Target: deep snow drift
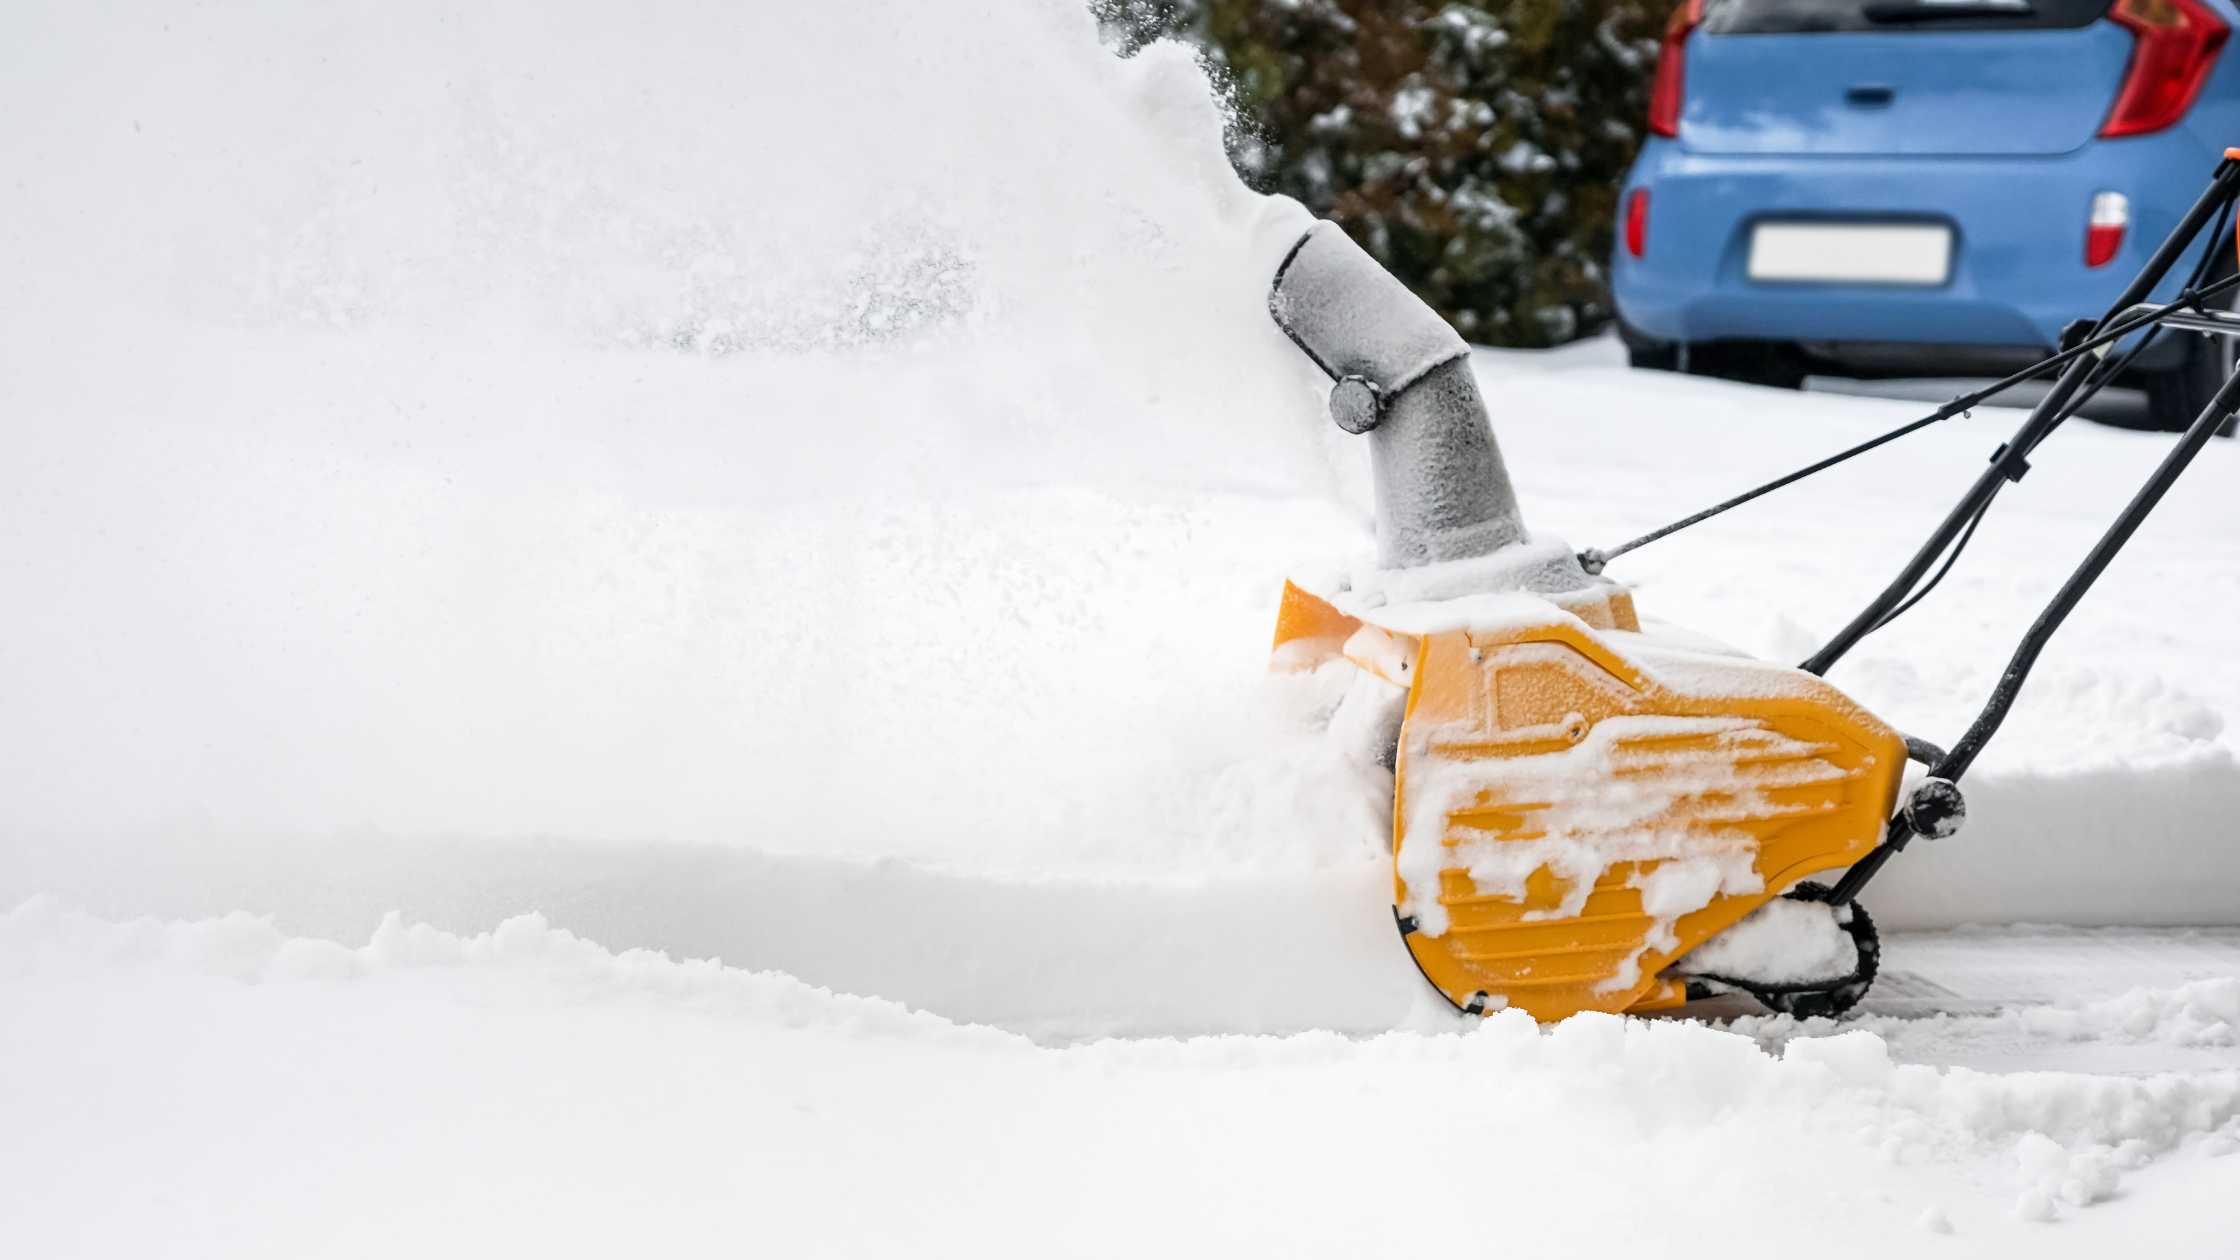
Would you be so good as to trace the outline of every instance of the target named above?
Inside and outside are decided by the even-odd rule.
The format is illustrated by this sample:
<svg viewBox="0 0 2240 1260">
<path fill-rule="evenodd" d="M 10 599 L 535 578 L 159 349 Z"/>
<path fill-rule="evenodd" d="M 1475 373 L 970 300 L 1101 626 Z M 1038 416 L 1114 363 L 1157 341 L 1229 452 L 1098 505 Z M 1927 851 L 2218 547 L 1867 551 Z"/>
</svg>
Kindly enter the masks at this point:
<svg viewBox="0 0 2240 1260">
<path fill-rule="evenodd" d="M 1832 1217 L 1993 1230 L 2050 1207 L 2078 1252 L 2149 1227 L 2178 1256 L 2219 1218 L 2235 1065 L 2222 951 L 2201 971 L 2088 994 L 2066 980 L 2027 995 L 2055 1016 L 1958 1009 L 1943 937 L 1894 938 L 1885 965 L 1926 980 L 1892 989 L 1870 1037 L 1589 1021 L 1537 1037 L 1513 1020 L 1450 1036 L 1391 934 L 1383 818 L 1318 731 L 1344 678 L 1263 673 L 1281 578 L 1368 554 L 1365 457 L 1324 419 L 1317 375 L 1266 320 L 1264 288 L 1300 212 L 1248 194 L 1221 161 L 1218 115 L 1191 59 L 1169 48 L 1118 62 L 1070 2 L 954 7 L 663 5 L 620 32 L 597 6 L 389 6 L 372 13 L 23 5 L 0 52 L 0 241 L 0 592 L 0 909 L 51 892 L 0 932 L 0 1059 L 24 1234 L 78 1228 L 121 1178 L 168 1189 L 101 1218 L 82 1251 L 193 1237 L 229 1251 L 459 1247 L 528 1213 L 574 1250 L 611 1238 L 735 1242 L 748 1206 L 829 1250 L 879 1251 L 882 1228 L 968 1242 L 1004 1202 L 1058 1205 L 1002 1229 L 1063 1229 L 1077 1252 L 1272 1238 L 1301 1250 L 1509 1228 L 1552 1240 L 1590 1216 L 1790 1240 Z M 1880 922 L 2240 923 L 2234 614 L 2240 610 L 2240 451 L 2211 449 L 2071 622 L 1972 780 L 1970 830 L 1898 862 L 1868 899 Z M 1579 545 L 1615 541 L 1917 413 L 1918 407 L 1630 374 L 1604 345 L 1476 360 L 1529 525 Z M 1644 610 L 1778 658 L 1798 658 L 1884 579 L 2012 424 L 1990 410 L 1620 563 Z M 1980 701 L 2022 627 L 2163 443 L 2079 425 L 2043 450 L 1939 594 L 1851 657 L 1833 679 L 1905 729 L 1948 738 Z M 1932 1071 L 2080 1027 L 2107 1078 Z M 645 945 L 1010 1030 L 966 1029 L 768 977 L 604 952 Z M 1016 1039 L 1308 1030 L 1303 1038 L 1044 1048 Z M 110 926 L 55 906 L 124 918 L 270 915 L 273 925 Z M 550 917 L 475 946 L 447 940 L 534 910 Z M 2133 1164 L 2135 1194 L 2076 1213 Z M 911 1205 L 867 1223 L 861 1185 Z"/>
</svg>

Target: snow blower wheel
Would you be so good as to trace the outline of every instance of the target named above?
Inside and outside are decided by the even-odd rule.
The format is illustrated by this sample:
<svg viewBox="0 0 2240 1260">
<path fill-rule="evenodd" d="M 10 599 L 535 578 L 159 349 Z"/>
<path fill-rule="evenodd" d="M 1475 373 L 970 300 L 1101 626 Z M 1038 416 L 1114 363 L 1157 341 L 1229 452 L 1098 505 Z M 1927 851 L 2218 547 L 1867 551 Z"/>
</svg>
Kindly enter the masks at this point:
<svg viewBox="0 0 2240 1260">
<path fill-rule="evenodd" d="M 1359 671 L 1329 726 L 1365 766 L 1390 769 L 1394 920 L 1415 966 L 1456 1008 L 1478 1015 L 1514 1008 L 1546 1022 L 1584 1011 L 1633 1012 L 1675 1007 L 1694 996 L 1737 990 L 1796 1018 L 1843 1015 L 1862 1000 L 1879 970 L 1880 944 L 1857 895 L 1911 841 L 1954 835 L 1966 816 L 1958 784 L 2005 719 L 2045 644 L 2173 483 L 2240 407 L 2240 373 L 2231 371 L 2025 635 L 1975 719 L 1949 751 L 1899 733 L 1823 678 L 1854 645 L 1918 605 L 1954 566 L 1996 497 L 2027 474 L 2030 454 L 2167 330 L 2204 336 L 2213 354 L 2240 343 L 2240 319 L 2217 300 L 2240 289 L 2222 254 L 2240 191 L 2240 149 L 2227 150 L 2207 188 L 2113 305 L 2045 360 L 1889 432 L 1607 550 L 1576 551 L 1526 530 L 1463 339 L 1331 223 L 1308 228 L 1279 263 L 1269 289 L 1270 317 L 1329 381 L 1332 422 L 1369 446 L 1375 491 L 1376 564 L 1312 589 L 1286 583 L 1274 637 L 1273 666 L 1304 670 L 1343 660 Z M 2058 378 L 1898 576 L 1825 644 L 1796 667 L 1763 662 L 1686 631 L 1641 623 L 1630 590 L 1603 575 L 1616 558 L 1974 407 L 2013 384 L 2058 370 Z M 1929 768 L 1912 791 L 1900 792 L 1908 758 Z M 2164 285 L 2192 254 L 2190 273 Z M 1841 870 L 1831 885 L 1805 879 Z"/>
<path fill-rule="evenodd" d="M 1771 1011 L 1801 1019 L 1839 1017 L 1855 1007 L 1871 988 L 1879 969 L 1880 943 L 1871 918 L 1863 906 L 1855 902 L 1833 906 L 1834 921 L 1849 939 L 1857 962 L 1847 975 L 1829 980 L 1768 983 L 1730 976 L 1694 974 L 1687 976 L 1691 1000 L 1733 991 L 1744 992 Z M 1818 882 L 1808 880 L 1784 894 L 1787 900 L 1830 904 L 1833 890 Z"/>
</svg>

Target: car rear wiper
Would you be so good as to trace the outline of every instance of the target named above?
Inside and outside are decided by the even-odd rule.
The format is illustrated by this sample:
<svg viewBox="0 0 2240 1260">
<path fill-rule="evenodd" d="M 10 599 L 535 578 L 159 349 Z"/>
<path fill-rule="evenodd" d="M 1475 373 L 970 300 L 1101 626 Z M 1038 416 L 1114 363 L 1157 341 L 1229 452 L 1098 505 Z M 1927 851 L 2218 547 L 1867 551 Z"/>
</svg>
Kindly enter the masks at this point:
<svg viewBox="0 0 2240 1260">
<path fill-rule="evenodd" d="M 2024 18 L 2035 16 L 2035 10 L 2024 0 L 1870 0 L 1861 8 L 1861 14 L 1869 21 L 1880 23 L 1931 21 L 1943 19 Z"/>
</svg>

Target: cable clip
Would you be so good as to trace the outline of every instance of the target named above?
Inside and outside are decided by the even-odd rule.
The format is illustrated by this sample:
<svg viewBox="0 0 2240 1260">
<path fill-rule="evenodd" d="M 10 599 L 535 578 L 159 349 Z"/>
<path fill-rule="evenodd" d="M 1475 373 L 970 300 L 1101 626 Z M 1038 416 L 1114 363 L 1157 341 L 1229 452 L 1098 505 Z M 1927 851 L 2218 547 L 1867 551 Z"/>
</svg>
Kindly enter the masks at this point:
<svg viewBox="0 0 2240 1260">
<path fill-rule="evenodd" d="M 1998 468 L 2009 481 L 2018 483 L 2030 469 L 2031 465 L 2021 454 L 2015 453 L 2010 457 L 2010 449 L 2008 444 L 2002 443 L 1994 453 L 1989 462 Z"/>
</svg>

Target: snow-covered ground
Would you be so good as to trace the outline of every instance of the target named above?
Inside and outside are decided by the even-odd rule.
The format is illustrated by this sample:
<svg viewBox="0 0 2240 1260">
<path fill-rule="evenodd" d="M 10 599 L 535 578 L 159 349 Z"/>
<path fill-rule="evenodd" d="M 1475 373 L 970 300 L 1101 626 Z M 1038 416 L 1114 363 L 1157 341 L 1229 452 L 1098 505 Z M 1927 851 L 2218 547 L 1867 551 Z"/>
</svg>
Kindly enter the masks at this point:
<svg viewBox="0 0 2240 1260">
<path fill-rule="evenodd" d="M 107 925 L 34 904 L 0 919 L 0 988 L 8 1013 L 0 1093 L 12 1139 L 0 1149 L 11 1240 L 33 1255 L 730 1254 L 1374 1255 L 1476 1244 L 1560 1255 L 1773 1255 L 1884 1256 L 1894 1244 L 1966 1254 L 2100 1255 L 2125 1244 L 2181 1257 L 2228 1255 L 2240 1129 L 2240 1073 L 2231 1069 L 2240 993 L 2228 969 L 2240 943 L 2225 937 L 2222 981 L 2017 1021 L 2010 1035 L 2138 1054 L 2183 1045 L 2221 1053 L 2225 1067 L 2142 1075 L 1983 1071 L 1909 1064 L 1905 1037 L 1930 1025 L 1750 1029 L 1758 1039 L 1685 1021 L 1582 1016 L 1545 1031 L 1515 1013 L 1471 1024 L 1425 1006 L 1407 1031 L 1359 1041 L 1323 1031 L 1278 1039 L 1114 1040 L 1061 1049 L 765 974 L 609 951 L 531 918 L 467 939 L 390 919 L 359 947 L 287 937 L 245 916 L 197 925 Z M 1963 1031 L 1942 1027 L 1919 1036 L 1949 1046 Z"/>
<path fill-rule="evenodd" d="M 618 30 L 602 5 L 389 6 L 370 14 L 27 5 L 0 54 L 0 391 L 0 912 L 0 1233 L 35 1255 L 721 1251 L 1357 1254 L 1469 1242 L 1577 1254 L 2012 1246 L 2056 1256 L 2151 1244 L 2162 1257 L 2227 1254 L 2240 1140 L 2240 702 L 2240 443 L 2210 449 L 2063 630 L 1971 782 L 1968 830 L 1896 861 L 1866 900 L 1891 935 L 1867 1014 L 1843 1028 L 1766 1019 L 1737 1002 L 1688 1020 L 1452 1023 L 1393 939 L 1379 809 L 1318 732 L 1342 679 L 1263 671 L 1279 584 L 1368 551 L 1365 456 L 1324 419 L 1316 373 L 1266 321 L 1264 287 L 1299 213 L 1236 184 L 1198 71 L 1173 49 L 1116 62 L 1073 4 L 741 6 L 708 0 Z M 1547 354 L 1482 351 L 1476 365 L 1531 525 L 1580 546 L 1611 543 L 1919 413 L 1920 405 L 1631 373 L 1601 340 Z M 1990 408 L 1618 562 L 1643 611 L 1783 660 L 1808 652 L 1891 573 L 2018 418 Z M 2044 448 L 1940 591 L 1832 675 L 1879 714 L 1933 740 L 1961 729 L 2036 610 L 2167 441 L 2079 424 Z"/>
</svg>

